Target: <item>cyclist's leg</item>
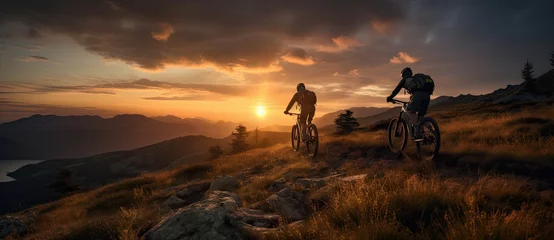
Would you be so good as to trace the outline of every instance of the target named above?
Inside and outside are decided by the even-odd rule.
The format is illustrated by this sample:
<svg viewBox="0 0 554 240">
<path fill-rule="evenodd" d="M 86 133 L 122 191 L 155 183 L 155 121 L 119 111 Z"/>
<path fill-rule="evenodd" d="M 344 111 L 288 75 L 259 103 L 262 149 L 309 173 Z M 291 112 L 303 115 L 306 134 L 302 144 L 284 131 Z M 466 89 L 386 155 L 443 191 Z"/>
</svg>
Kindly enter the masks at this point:
<svg viewBox="0 0 554 240">
<path fill-rule="evenodd" d="M 430 94 L 425 92 L 421 92 L 420 94 L 419 92 L 419 98 L 420 104 L 419 102 L 418 120 L 419 118 L 417 129 L 421 128 L 420 127 L 421 122 L 427 113 L 430 102 Z"/>
<path fill-rule="evenodd" d="M 408 110 L 408 114 L 410 119 L 410 125 L 416 125 L 419 121 L 418 114 L 417 114 L 420 108 L 420 103 L 419 98 L 417 94 L 419 93 L 415 92 L 410 97 L 410 99 L 407 110 Z"/>
<path fill-rule="evenodd" d="M 309 111 L 305 110 L 307 109 L 302 108 L 300 115 L 300 124 L 302 137 L 303 141 L 306 137 L 306 132 L 305 132 L 307 125 L 306 123 L 308 116 Z"/>
<path fill-rule="evenodd" d="M 307 123 L 310 124 L 311 124 L 315 114 L 316 108 L 315 110 L 315 105 L 314 107 L 309 109 Z"/>
<path fill-rule="evenodd" d="M 408 106 L 408 112 L 411 122 L 410 124 L 413 126 L 413 130 L 414 130 L 413 134 L 415 139 L 421 139 L 420 134 L 419 128 L 420 124 L 420 119 L 422 119 L 422 117 L 420 113 L 422 108 L 422 99 L 421 92 L 414 92 L 410 98 L 410 102 Z"/>
</svg>

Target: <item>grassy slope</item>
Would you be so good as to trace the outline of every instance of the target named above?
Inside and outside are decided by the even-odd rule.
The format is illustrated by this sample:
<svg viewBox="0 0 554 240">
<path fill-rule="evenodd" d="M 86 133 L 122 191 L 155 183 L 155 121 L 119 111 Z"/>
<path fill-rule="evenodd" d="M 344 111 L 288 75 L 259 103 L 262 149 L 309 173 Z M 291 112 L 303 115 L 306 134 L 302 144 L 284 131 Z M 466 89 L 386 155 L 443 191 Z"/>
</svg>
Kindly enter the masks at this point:
<svg viewBox="0 0 554 240">
<path fill-rule="evenodd" d="M 554 234 L 554 202 L 553 179 L 550 173 L 554 171 L 554 108 L 550 106 L 535 106 L 532 111 L 517 111 L 513 106 L 490 108 L 485 111 L 475 111 L 469 106 L 434 111 L 431 115 L 438 120 L 443 136 L 443 147 L 437 164 L 396 160 L 387 148 L 384 130 L 357 133 L 345 137 L 323 136 L 321 142 L 319 162 L 313 162 L 303 154 L 292 152 L 287 144 L 252 150 L 237 155 L 225 156 L 212 162 L 184 165 L 180 169 L 149 174 L 109 185 L 93 191 L 78 194 L 30 209 L 38 213 L 36 222 L 32 227 L 31 239 L 132 239 L 156 222 L 166 213 L 160 204 L 175 191 L 164 191 L 170 187 L 184 185 L 193 179 L 212 179 L 221 174 L 237 175 L 242 185 L 238 191 L 247 206 L 263 200 L 272 194 L 267 189 L 272 181 L 286 175 L 292 178 L 325 176 L 334 172 L 349 174 L 369 173 L 369 177 L 362 183 L 350 183 L 334 184 L 312 192 L 307 192 L 306 204 L 313 207 L 308 220 L 304 226 L 286 228 L 268 237 L 279 239 L 391 239 L 551 239 Z M 505 112 L 509 107 L 513 108 L 510 113 Z"/>
</svg>

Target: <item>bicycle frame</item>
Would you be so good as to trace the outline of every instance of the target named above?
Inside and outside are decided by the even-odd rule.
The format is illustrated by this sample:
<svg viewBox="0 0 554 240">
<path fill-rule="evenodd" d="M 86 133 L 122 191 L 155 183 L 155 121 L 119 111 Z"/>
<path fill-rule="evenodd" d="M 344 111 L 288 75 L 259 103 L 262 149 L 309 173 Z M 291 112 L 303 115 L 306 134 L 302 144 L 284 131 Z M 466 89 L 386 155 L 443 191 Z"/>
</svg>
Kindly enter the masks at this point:
<svg viewBox="0 0 554 240">
<path fill-rule="evenodd" d="M 304 129 L 301 128 L 300 118 L 300 114 L 296 113 L 289 113 L 289 115 L 294 116 L 296 116 L 296 125 L 299 130 L 300 134 L 300 136 L 299 136 L 302 142 L 304 140 L 303 137 L 303 133 Z"/>
<path fill-rule="evenodd" d="M 398 119 L 400 119 L 404 116 L 402 115 L 406 116 L 404 117 L 407 121 L 405 122 L 411 126 L 407 126 L 408 132 L 410 137 L 414 136 L 412 135 L 411 120 L 409 116 L 409 114 L 407 114 L 407 105 L 410 103 L 397 100 L 394 100 L 393 103 L 396 104 L 400 103 L 402 106 Z M 400 120 L 396 122 L 395 131 L 395 136 L 398 137 L 399 135 L 398 128 L 400 124 Z"/>
</svg>

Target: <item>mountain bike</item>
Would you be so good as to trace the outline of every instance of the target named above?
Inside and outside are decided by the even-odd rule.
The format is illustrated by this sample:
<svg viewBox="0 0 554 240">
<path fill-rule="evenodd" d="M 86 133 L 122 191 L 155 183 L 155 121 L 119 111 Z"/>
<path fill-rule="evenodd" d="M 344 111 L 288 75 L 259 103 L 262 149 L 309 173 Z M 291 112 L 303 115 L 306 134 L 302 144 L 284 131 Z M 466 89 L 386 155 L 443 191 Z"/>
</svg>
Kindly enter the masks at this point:
<svg viewBox="0 0 554 240">
<path fill-rule="evenodd" d="M 408 138 L 411 137 L 412 141 L 416 142 L 418 157 L 423 160 L 434 160 L 438 153 L 440 148 L 440 131 L 438 125 L 435 120 L 429 117 L 424 117 L 421 121 L 420 128 L 422 139 L 421 141 L 417 141 L 414 137 L 415 126 L 406 124 L 412 122 L 407 111 L 408 102 L 393 99 L 392 104 L 401 104 L 402 106 L 399 117 L 391 120 L 388 129 L 388 139 L 390 148 L 394 153 L 403 152 L 406 146 Z M 396 144 L 395 140 L 401 140 Z"/>
<path fill-rule="evenodd" d="M 295 152 L 299 151 L 300 143 L 301 141 L 305 143 L 308 151 L 309 155 L 314 158 L 317 156 L 319 145 L 319 141 L 318 132 L 317 128 L 315 124 L 309 123 L 306 128 L 307 134 L 306 132 L 307 139 L 303 139 L 303 134 L 300 133 L 301 126 L 300 123 L 300 114 L 296 113 L 289 113 L 287 115 L 296 116 L 296 124 L 292 126 L 291 139 L 292 147 Z"/>
</svg>

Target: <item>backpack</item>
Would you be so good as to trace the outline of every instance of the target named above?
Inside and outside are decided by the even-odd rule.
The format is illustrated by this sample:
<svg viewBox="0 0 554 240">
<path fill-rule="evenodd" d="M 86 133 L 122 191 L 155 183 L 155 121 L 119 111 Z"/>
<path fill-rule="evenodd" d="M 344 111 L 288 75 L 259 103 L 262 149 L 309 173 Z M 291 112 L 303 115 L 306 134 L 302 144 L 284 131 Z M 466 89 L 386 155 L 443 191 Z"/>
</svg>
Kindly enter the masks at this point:
<svg viewBox="0 0 554 240">
<path fill-rule="evenodd" d="M 409 92 L 413 92 L 417 91 L 426 92 L 433 94 L 435 86 L 434 81 L 429 75 L 426 75 L 421 73 L 417 73 L 412 77 L 413 79 L 407 88 Z"/>
<path fill-rule="evenodd" d="M 317 102 L 317 98 L 314 92 L 307 90 L 305 90 L 301 92 L 302 99 L 301 104 L 302 105 L 306 105 L 315 106 L 315 105 Z"/>
</svg>

